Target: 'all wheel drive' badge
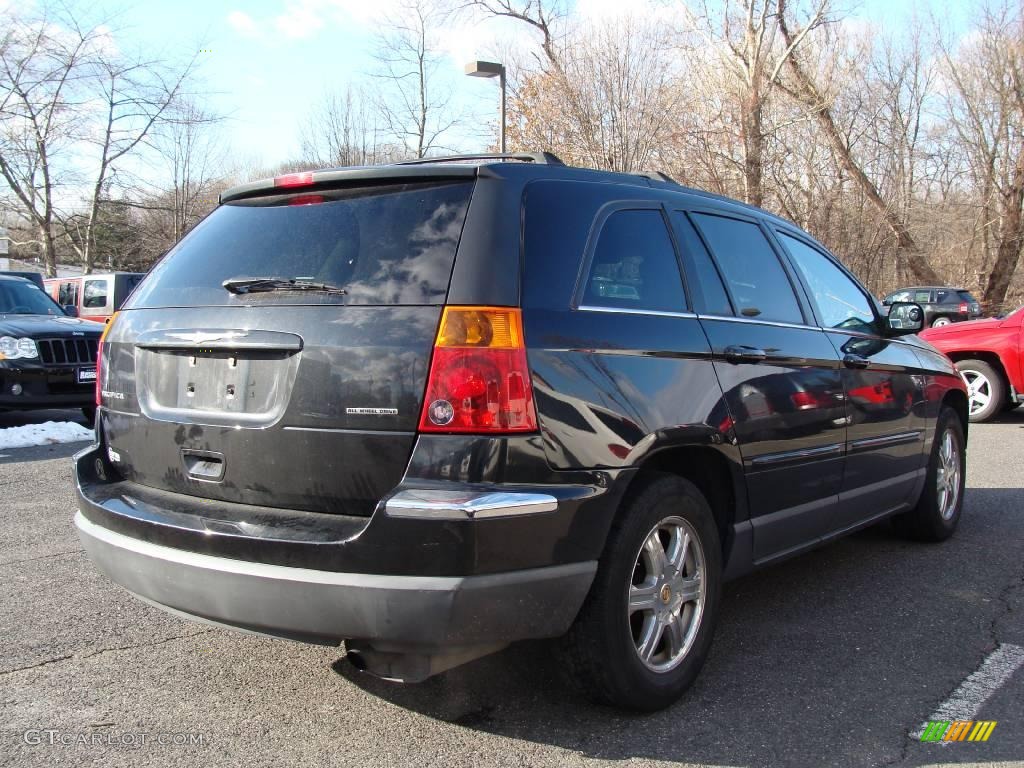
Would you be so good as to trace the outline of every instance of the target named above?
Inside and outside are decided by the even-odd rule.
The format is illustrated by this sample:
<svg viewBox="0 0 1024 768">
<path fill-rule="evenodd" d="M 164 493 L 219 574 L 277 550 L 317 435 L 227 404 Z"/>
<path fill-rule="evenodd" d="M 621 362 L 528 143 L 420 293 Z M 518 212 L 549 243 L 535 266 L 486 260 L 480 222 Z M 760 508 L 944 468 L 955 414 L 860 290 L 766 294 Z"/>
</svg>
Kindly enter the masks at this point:
<svg viewBox="0 0 1024 768">
<path fill-rule="evenodd" d="M 347 407 L 344 412 L 348 415 L 398 415 L 398 409 L 392 408 L 351 407 Z"/>
</svg>

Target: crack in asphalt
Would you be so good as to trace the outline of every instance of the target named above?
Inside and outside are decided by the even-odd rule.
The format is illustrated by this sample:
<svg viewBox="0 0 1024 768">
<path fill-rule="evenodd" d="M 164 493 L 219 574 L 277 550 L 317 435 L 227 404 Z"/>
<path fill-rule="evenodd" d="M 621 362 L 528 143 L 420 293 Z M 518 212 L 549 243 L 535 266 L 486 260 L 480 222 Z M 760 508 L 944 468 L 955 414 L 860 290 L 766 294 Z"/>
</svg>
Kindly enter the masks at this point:
<svg viewBox="0 0 1024 768">
<path fill-rule="evenodd" d="M 83 553 L 85 549 L 79 548 L 79 549 L 55 553 L 28 558 L 8 561 L 0 562 L 0 567 L 36 561 L 51 558 L 59 557 L 67 555 Z"/>
<path fill-rule="evenodd" d="M 160 640 L 116 647 L 105 648 L 79 655 L 71 654 L 44 660 L 28 665 L 8 670 L 0 671 L 0 677 L 49 665 L 72 659 L 89 659 L 106 653 L 160 646 L 178 640 L 191 638 L 211 633 L 217 630 L 212 628 L 165 638 Z"/>
</svg>

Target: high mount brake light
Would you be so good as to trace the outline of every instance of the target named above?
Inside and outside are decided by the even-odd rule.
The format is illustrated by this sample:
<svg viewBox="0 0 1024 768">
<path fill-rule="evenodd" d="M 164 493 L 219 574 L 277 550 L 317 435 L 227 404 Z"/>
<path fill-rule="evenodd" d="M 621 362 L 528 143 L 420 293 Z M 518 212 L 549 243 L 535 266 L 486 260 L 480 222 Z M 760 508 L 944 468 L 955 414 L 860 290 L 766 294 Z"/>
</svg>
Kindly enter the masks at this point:
<svg viewBox="0 0 1024 768">
<path fill-rule="evenodd" d="M 102 398 L 102 370 L 103 350 L 105 341 L 119 313 L 115 311 L 108 321 L 100 338 L 97 345 L 96 362 L 95 395 L 95 405 L 100 407 Z"/>
<path fill-rule="evenodd" d="M 444 309 L 434 348 L 419 428 L 423 432 L 470 433 L 498 434 L 536 431 L 537 421 L 522 329 L 520 309 L 495 307 L 465 307 L 451 306 Z"/>
<path fill-rule="evenodd" d="M 312 172 L 300 172 L 279 176 L 274 178 L 274 187 L 299 187 L 312 185 L 314 181 Z"/>
</svg>

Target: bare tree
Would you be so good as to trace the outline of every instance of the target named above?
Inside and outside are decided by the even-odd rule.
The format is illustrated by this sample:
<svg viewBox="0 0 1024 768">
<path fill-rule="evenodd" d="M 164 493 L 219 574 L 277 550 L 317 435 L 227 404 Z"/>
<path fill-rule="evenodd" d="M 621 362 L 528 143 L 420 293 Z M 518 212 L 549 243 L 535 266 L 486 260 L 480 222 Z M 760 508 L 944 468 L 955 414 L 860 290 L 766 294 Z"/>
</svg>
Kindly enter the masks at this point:
<svg viewBox="0 0 1024 768">
<path fill-rule="evenodd" d="M 93 230 L 104 194 L 120 161 L 137 151 L 179 96 L 192 72 L 194 58 L 178 69 L 161 61 L 118 53 L 110 43 L 109 32 L 102 26 L 85 26 L 63 6 L 57 14 L 45 9 L 37 16 L 29 17 L 6 11 L 6 30 L 0 50 L 0 172 L 26 216 L 35 225 L 48 274 L 56 274 L 56 238 L 67 228 L 70 242 L 89 272 L 93 262 Z M 85 198 L 85 212 L 75 209 L 79 199 Z"/>
<path fill-rule="evenodd" d="M 439 0 L 398 0 L 395 9 L 386 16 L 377 37 L 375 56 L 377 64 L 375 76 L 383 86 L 378 102 L 383 132 L 391 139 L 406 147 L 408 152 L 419 158 L 439 147 L 442 139 L 459 121 L 450 108 L 451 93 L 437 76 L 442 57 L 436 35 L 448 16 L 448 12 Z"/>
<path fill-rule="evenodd" d="M 382 142 L 375 109 L 366 97 L 363 88 L 349 86 L 342 90 L 329 92 L 321 99 L 300 128 L 300 143 L 303 158 L 320 166 L 352 166 L 377 164 L 399 158 L 404 153 L 392 143 Z"/>
<path fill-rule="evenodd" d="M 974 181 L 980 191 L 979 203 L 984 213 L 983 227 L 995 243 L 995 258 L 984 281 L 983 300 L 991 310 L 1002 309 L 1024 245 L 1024 11 L 1018 3 L 995 8 L 983 8 L 978 32 L 953 51 L 948 44 L 943 47 L 945 71 L 951 86 L 946 106 L 948 118 L 967 157 Z"/>
<path fill-rule="evenodd" d="M 884 199 L 877 186 L 858 163 L 850 144 L 837 123 L 832 108 L 832 100 L 828 98 L 825 91 L 816 81 L 814 74 L 798 51 L 784 60 L 791 79 L 787 89 L 791 96 L 803 104 L 815 118 L 837 161 L 873 206 L 896 238 L 897 247 L 914 279 L 926 283 L 938 283 L 940 279 L 913 237 L 909 228 L 890 204 Z M 778 6 L 776 21 L 784 42 L 788 48 L 796 44 L 798 32 L 791 29 L 787 14 L 787 0 L 777 0 Z"/>
<path fill-rule="evenodd" d="M 829 21 L 829 0 L 814 0 L 804 19 L 784 41 L 780 41 L 774 17 L 785 8 L 775 0 L 726 0 L 713 8 L 704 0 L 700 16 L 689 13 L 691 24 L 700 31 L 718 55 L 705 62 L 695 61 L 698 66 L 718 68 L 723 65 L 730 76 L 725 84 L 728 92 L 734 95 L 738 107 L 740 136 L 742 141 L 742 172 L 745 201 L 761 207 L 764 200 L 764 155 L 767 132 L 765 121 L 766 106 L 784 66 L 813 30 Z M 712 76 L 704 81 L 713 87 L 721 87 L 721 79 Z"/>
<path fill-rule="evenodd" d="M 52 276 L 56 274 L 58 196 L 62 189 L 75 182 L 65 163 L 83 101 L 82 91 L 83 71 L 94 55 L 101 35 L 99 29 L 76 26 L 70 19 L 54 18 L 47 12 L 29 21 L 9 10 L 0 14 L 5 30 L 0 47 L 0 171 L 21 212 L 33 225 L 47 273 Z"/>
</svg>

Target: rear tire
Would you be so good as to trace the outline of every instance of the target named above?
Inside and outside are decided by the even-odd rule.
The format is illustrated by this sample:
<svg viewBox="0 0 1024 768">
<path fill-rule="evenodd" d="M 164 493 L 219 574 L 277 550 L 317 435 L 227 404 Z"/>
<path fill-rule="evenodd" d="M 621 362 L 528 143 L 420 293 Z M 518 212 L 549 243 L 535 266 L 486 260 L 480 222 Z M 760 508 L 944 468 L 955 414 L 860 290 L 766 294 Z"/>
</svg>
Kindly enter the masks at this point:
<svg viewBox="0 0 1024 768">
<path fill-rule="evenodd" d="M 977 359 L 964 359 L 955 364 L 968 386 L 968 406 L 969 422 L 974 423 L 987 421 L 999 413 L 1008 399 L 1006 383 L 1002 375 L 996 368 L 986 361 Z"/>
<path fill-rule="evenodd" d="M 947 317 L 938 317 L 932 321 L 931 326 L 932 328 L 941 327 L 948 325 L 952 323 L 951 319 Z"/>
<path fill-rule="evenodd" d="M 893 526 L 901 535 L 915 540 L 936 542 L 946 540 L 955 532 L 962 514 L 966 471 L 966 455 L 963 429 L 959 417 L 952 408 L 944 407 L 940 412 L 923 490 L 915 509 L 892 517 Z"/>
<path fill-rule="evenodd" d="M 675 702 L 696 678 L 708 654 L 718 616 L 721 586 L 722 558 L 717 527 L 710 505 L 694 484 L 671 474 L 651 473 L 631 489 L 632 500 L 625 502 L 611 531 L 589 594 L 563 644 L 564 665 L 572 683 L 596 702 L 643 712 L 657 711 Z"/>
</svg>

